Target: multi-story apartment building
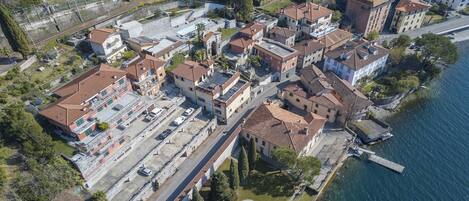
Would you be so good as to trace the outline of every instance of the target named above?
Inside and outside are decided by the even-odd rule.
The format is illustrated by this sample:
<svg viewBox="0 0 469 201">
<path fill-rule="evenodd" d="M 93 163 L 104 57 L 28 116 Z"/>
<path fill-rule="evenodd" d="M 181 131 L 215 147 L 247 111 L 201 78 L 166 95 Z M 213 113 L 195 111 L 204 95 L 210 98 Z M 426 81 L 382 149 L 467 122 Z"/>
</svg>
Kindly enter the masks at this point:
<svg viewBox="0 0 469 201">
<path fill-rule="evenodd" d="M 250 39 L 254 41 L 260 41 L 264 36 L 266 25 L 262 23 L 257 22 L 253 22 L 247 25 L 242 29 L 238 32 L 239 37 L 249 38 Z"/>
<path fill-rule="evenodd" d="M 178 86 L 184 95 L 200 106 L 206 111 L 210 112 L 216 116 L 222 122 L 226 123 L 231 116 L 246 104 L 250 97 L 250 82 L 240 79 L 240 72 L 216 72 L 213 68 L 213 62 L 209 61 L 201 63 L 191 61 L 187 61 L 172 71 L 176 86 Z"/>
<path fill-rule="evenodd" d="M 101 64 L 100 66 L 87 72 L 81 76 L 53 92 L 59 98 L 56 102 L 48 106 L 39 113 L 49 121 L 49 122 L 62 130 L 65 137 L 74 139 L 73 144 L 81 151 L 71 159 L 80 171 L 87 182 L 96 176 L 97 172 L 102 171 L 100 167 L 108 161 L 115 159 L 116 155 L 121 147 L 128 139 L 124 132 L 115 128 L 122 124 L 132 121 L 144 109 L 148 108 L 148 103 L 132 91 L 131 85 L 126 76 L 127 72 L 122 70 L 111 67 L 105 64 Z M 98 125 L 105 123 L 110 127 L 106 130 L 100 130 Z"/>
<path fill-rule="evenodd" d="M 166 75 L 164 67 L 166 64 L 166 62 L 149 55 L 145 55 L 141 56 L 140 55 L 134 58 L 128 62 L 123 66 L 123 70 L 127 72 L 127 76 L 131 83 L 133 89 L 141 95 L 145 95 L 154 96 L 158 93 L 160 88 L 165 82 L 165 77 Z"/>
<path fill-rule="evenodd" d="M 361 78 L 368 77 L 372 78 L 381 73 L 386 71 L 386 62 L 389 54 L 388 50 L 371 42 L 361 39 L 353 40 L 340 47 L 326 53 L 325 56 L 324 71 L 331 71 L 338 75 L 341 78 L 348 81 L 353 85 L 356 85 Z"/>
<path fill-rule="evenodd" d="M 317 40 L 312 39 L 310 40 L 304 40 L 295 45 L 296 46 L 292 47 L 298 51 L 298 56 L 297 69 L 301 69 L 312 64 L 316 63 L 322 60 L 325 47 L 325 45 L 321 42 Z"/>
<path fill-rule="evenodd" d="M 335 49 L 340 46 L 343 45 L 352 38 L 352 33 L 341 29 L 337 29 L 333 31 L 320 37 L 302 41 L 293 47 L 295 49 L 299 52 L 298 60 L 298 64 L 297 68 L 301 69 L 312 64 L 314 64 L 323 60 L 323 54 L 331 50 Z"/>
<path fill-rule="evenodd" d="M 275 72 L 274 78 L 280 80 L 284 80 L 290 77 L 295 73 L 295 68 L 297 64 L 298 52 L 294 49 L 277 42 L 266 38 L 261 41 L 255 44 L 253 54 L 261 57 L 261 63 L 265 66 L 270 67 L 271 71 Z"/>
<path fill-rule="evenodd" d="M 287 27 L 292 30 L 295 30 L 297 38 L 300 38 L 306 36 L 313 36 L 318 37 L 328 33 L 328 32 L 333 30 L 336 26 L 331 26 L 332 11 L 326 8 L 311 2 L 307 2 L 302 4 L 297 5 L 293 5 L 286 8 L 280 10 L 279 15 L 279 21 L 286 23 Z"/>
<path fill-rule="evenodd" d="M 328 83 L 326 76 L 315 66 L 311 65 L 302 70 L 300 74 L 301 78 L 301 82 L 294 82 L 289 84 L 283 88 L 278 96 L 287 101 L 295 107 L 305 111 L 314 113 L 326 118 L 328 122 L 334 122 L 343 114 L 343 106 L 334 93 L 332 85 Z"/>
<path fill-rule="evenodd" d="M 351 86 L 348 82 L 337 77 L 330 78 L 323 73 L 320 69 L 313 65 L 311 65 L 303 69 L 300 74 L 301 79 L 299 81 L 291 83 L 284 87 L 278 95 L 281 99 L 285 100 L 293 106 L 306 112 L 311 112 L 326 118 L 330 122 L 335 122 L 343 125 L 355 113 L 365 110 L 372 103 L 365 96 L 356 89 Z M 334 73 L 330 72 L 329 73 L 334 75 Z"/>
<path fill-rule="evenodd" d="M 90 32 L 89 36 L 89 40 L 92 48 L 95 54 L 99 57 L 107 61 L 108 62 L 112 62 L 119 58 L 126 49 L 126 47 L 123 43 L 121 37 L 119 33 L 113 29 L 95 29 Z"/>
<path fill-rule="evenodd" d="M 456 10 L 461 10 L 469 6 L 469 1 L 467 0 L 429 0 L 429 2 L 436 3 L 442 3 L 448 5 L 449 8 Z"/>
<path fill-rule="evenodd" d="M 395 11 L 391 25 L 391 30 L 397 33 L 400 33 L 420 28 L 423 23 L 425 18 L 426 12 L 430 9 L 431 5 L 425 3 L 418 0 L 400 0 L 400 1 L 395 8 Z"/>
<path fill-rule="evenodd" d="M 274 27 L 267 33 L 267 37 L 273 40 L 281 43 L 287 46 L 292 47 L 294 46 L 295 42 L 295 31 L 291 30 L 287 28 L 277 27 L 278 26 Z"/>
<path fill-rule="evenodd" d="M 347 0 L 346 15 L 352 20 L 352 24 L 356 32 L 364 34 L 364 36 L 368 36 L 369 33 L 374 31 L 378 32 L 382 31 L 387 18 L 392 0 Z"/>
<path fill-rule="evenodd" d="M 288 147 L 294 150 L 300 156 L 308 154 L 313 149 L 314 149 L 322 134 L 322 132 L 326 119 L 316 114 L 310 113 L 303 117 L 281 108 L 275 105 L 266 103 L 259 106 L 247 119 L 242 127 L 241 136 L 248 140 L 248 141 L 252 139 L 255 141 L 257 150 L 262 154 L 268 157 L 271 157 L 272 151 L 277 148 L 284 147 Z"/>
</svg>

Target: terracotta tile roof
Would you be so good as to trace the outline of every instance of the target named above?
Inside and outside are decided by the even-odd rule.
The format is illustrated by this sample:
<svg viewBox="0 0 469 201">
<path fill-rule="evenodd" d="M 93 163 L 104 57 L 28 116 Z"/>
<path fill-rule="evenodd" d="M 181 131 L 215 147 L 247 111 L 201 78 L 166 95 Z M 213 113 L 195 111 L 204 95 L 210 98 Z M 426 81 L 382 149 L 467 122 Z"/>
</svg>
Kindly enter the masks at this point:
<svg viewBox="0 0 469 201">
<path fill-rule="evenodd" d="M 354 87 L 347 81 L 338 77 L 335 73 L 328 71 L 330 72 L 326 72 L 326 76 L 330 81 L 330 82 L 336 91 L 338 91 L 341 96 L 351 96 L 351 95 L 359 97 L 359 98 L 368 100 L 368 98 L 357 89 Z M 370 105 L 372 104 L 371 102 Z"/>
<path fill-rule="evenodd" d="M 172 72 L 173 74 L 184 78 L 192 81 L 199 80 L 203 75 L 207 75 L 211 68 L 214 62 L 210 61 L 202 62 L 197 62 L 188 60 L 183 63 L 178 65 Z"/>
<path fill-rule="evenodd" d="M 261 23 L 255 22 L 253 22 L 247 25 L 242 29 L 239 32 L 243 33 L 251 37 L 260 32 L 263 31 L 266 25 Z"/>
<path fill-rule="evenodd" d="M 287 28 L 280 27 L 274 26 L 269 32 L 270 35 L 274 35 L 281 36 L 287 38 L 294 37 L 296 33 L 296 32 Z"/>
<path fill-rule="evenodd" d="M 326 48 L 328 48 L 341 42 L 348 41 L 352 39 L 353 34 L 347 31 L 340 29 L 336 29 L 336 30 L 323 36 L 317 39 L 324 44 Z"/>
<path fill-rule="evenodd" d="M 343 107 L 343 105 L 339 99 L 329 92 L 317 94 L 311 94 L 306 91 L 305 91 L 304 87 L 302 83 L 297 81 L 289 84 L 284 87 L 283 90 L 287 92 L 292 93 L 298 96 L 309 100 L 315 103 L 317 103 L 325 106 L 329 108 L 334 108 L 339 109 L 337 108 Z"/>
<path fill-rule="evenodd" d="M 106 64 L 101 64 L 100 66 L 91 70 L 57 90 L 54 93 L 60 97 L 60 99 L 40 112 L 44 116 L 54 121 L 63 125 L 68 126 L 88 112 L 89 107 L 82 104 L 97 94 L 101 91 L 126 75 L 126 72 L 112 67 Z"/>
<path fill-rule="evenodd" d="M 250 47 L 254 42 L 253 40 L 249 39 L 247 39 L 242 37 L 240 38 L 234 39 L 229 42 L 229 45 L 239 47 L 244 49 Z"/>
<path fill-rule="evenodd" d="M 214 35 L 214 32 L 210 31 L 211 32 L 208 32 L 203 36 L 202 41 L 206 42 L 207 41 Z"/>
<path fill-rule="evenodd" d="M 301 80 L 311 94 L 318 94 L 333 90 L 333 89 L 332 85 L 328 82 L 327 78 L 321 70 L 314 65 L 311 65 L 306 67 L 302 70 L 300 74 Z"/>
<path fill-rule="evenodd" d="M 402 12 L 419 12 L 424 11 L 430 8 L 432 6 L 428 4 L 420 1 L 418 0 L 401 0 L 397 5 L 395 9 Z"/>
<path fill-rule="evenodd" d="M 297 50 L 300 54 L 301 55 L 309 55 L 317 51 L 325 48 L 326 47 L 324 44 L 317 40 L 311 39 L 313 40 L 304 40 L 296 44 L 293 48 Z"/>
<path fill-rule="evenodd" d="M 334 50 L 330 51 L 325 54 L 327 57 L 335 60 L 352 69 L 353 70 L 358 70 L 387 55 L 389 51 L 381 46 L 374 45 L 370 42 L 363 39 L 359 39 L 361 40 L 350 41 Z"/>
<path fill-rule="evenodd" d="M 280 13 L 285 15 L 291 18 L 298 20 L 305 18 L 311 21 L 314 21 L 319 19 L 322 17 L 328 16 L 332 14 L 332 11 L 328 9 L 317 4 L 311 2 L 307 2 L 299 5 L 293 5 L 281 10 Z"/>
<path fill-rule="evenodd" d="M 101 29 L 95 29 L 91 31 L 89 35 L 90 41 L 95 43 L 102 44 L 103 44 L 108 37 L 112 34 L 116 32 L 115 31 L 114 29 L 103 28 Z"/>
<path fill-rule="evenodd" d="M 123 68 L 127 73 L 127 76 L 132 79 L 136 80 L 143 74 L 147 72 L 151 69 L 154 69 L 156 72 L 156 69 L 161 68 L 165 66 L 166 62 L 150 55 L 146 54 L 145 55 L 140 57 L 136 60 L 130 63 L 127 67 Z"/>
<path fill-rule="evenodd" d="M 243 127 L 244 130 L 251 135 L 261 138 L 271 143 L 280 147 L 290 147 L 298 153 L 302 151 L 305 147 L 325 124 L 326 119 L 318 115 L 311 113 L 303 117 L 273 105 L 267 104 L 262 104 L 250 115 Z"/>
</svg>

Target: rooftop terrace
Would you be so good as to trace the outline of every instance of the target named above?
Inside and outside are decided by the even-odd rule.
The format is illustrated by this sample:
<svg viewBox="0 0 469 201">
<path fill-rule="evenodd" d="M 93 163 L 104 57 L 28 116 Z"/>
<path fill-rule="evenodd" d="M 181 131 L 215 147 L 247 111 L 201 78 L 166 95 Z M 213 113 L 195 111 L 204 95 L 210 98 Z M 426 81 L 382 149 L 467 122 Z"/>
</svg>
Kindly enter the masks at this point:
<svg viewBox="0 0 469 201">
<path fill-rule="evenodd" d="M 296 51 L 297 50 L 288 47 L 278 42 L 268 39 L 263 39 L 263 40 L 259 42 L 259 43 L 255 45 L 258 46 L 265 50 L 270 52 L 282 58 L 287 57 L 295 53 Z"/>
</svg>

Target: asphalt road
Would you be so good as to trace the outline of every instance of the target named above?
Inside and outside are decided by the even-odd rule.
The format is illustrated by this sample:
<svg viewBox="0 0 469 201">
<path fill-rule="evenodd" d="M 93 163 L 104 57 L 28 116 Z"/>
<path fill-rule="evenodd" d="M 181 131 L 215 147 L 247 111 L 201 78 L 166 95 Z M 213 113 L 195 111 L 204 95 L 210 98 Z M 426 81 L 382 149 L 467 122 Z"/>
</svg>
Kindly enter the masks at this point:
<svg viewBox="0 0 469 201">
<path fill-rule="evenodd" d="M 447 33 L 452 31 L 460 27 L 469 27 L 469 16 L 462 16 L 459 18 L 455 18 L 445 21 L 441 23 L 431 25 L 423 27 L 419 29 L 402 33 L 408 35 L 413 38 L 419 37 L 423 34 L 428 33 L 434 33 L 438 34 Z M 400 34 L 384 34 L 380 36 L 380 40 L 392 40 L 393 38 L 397 38 Z"/>
<path fill-rule="evenodd" d="M 161 186 L 159 190 L 151 195 L 151 197 L 147 200 L 159 200 L 157 201 L 175 200 L 177 197 L 184 189 L 187 185 L 198 173 L 222 145 L 225 142 L 229 135 L 218 134 L 213 139 L 209 139 L 200 146 L 198 150 L 181 165 L 181 169 Z M 231 133 L 242 121 L 245 116 L 249 114 L 250 111 L 259 105 L 268 98 L 274 96 L 277 92 L 279 83 L 271 83 L 271 84 L 264 86 L 264 91 L 259 95 L 252 99 L 248 106 L 242 109 L 243 110 L 235 115 L 223 128 L 227 133 Z"/>
</svg>

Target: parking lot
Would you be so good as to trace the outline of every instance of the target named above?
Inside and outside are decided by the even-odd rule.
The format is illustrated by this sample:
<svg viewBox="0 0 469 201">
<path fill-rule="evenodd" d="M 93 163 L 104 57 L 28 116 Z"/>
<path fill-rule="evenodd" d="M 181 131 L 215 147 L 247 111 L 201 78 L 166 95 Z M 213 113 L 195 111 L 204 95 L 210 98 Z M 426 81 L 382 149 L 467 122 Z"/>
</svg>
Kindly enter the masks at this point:
<svg viewBox="0 0 469 201">
<path fill-rule="evenodd" d="M 159 151 L 155 151 L 149 154 L 149 160 L 144 163 L 145 167 L 151 170 L 153 175 L 158 172 L 167 164 L 172 161 L 182 148 L 192 140 L 195 134 L 196 136 L 207 124 L 211 120 L 199 113 L 192 121 L 188 120 L 184 123 L 188 124 L 182 129 L 176 132 L 169 142 L 163 145 Z M 143 186 L 151 179 L 151 176 L 145 176 L 140 174 L 124 184 L 124 186 L 119 193 L 116 194 L 113 198 L 113 200 L 123 201 L 128 200 Z M 152 140 L 161 141 L 158 139 L 158 135 L 153 135 L 149 141 Z M 167 128 L 174 130 L 177 126 L 171 123 Z M 179 111 L 178 115 L 182 113 Z"/>
</svg>

